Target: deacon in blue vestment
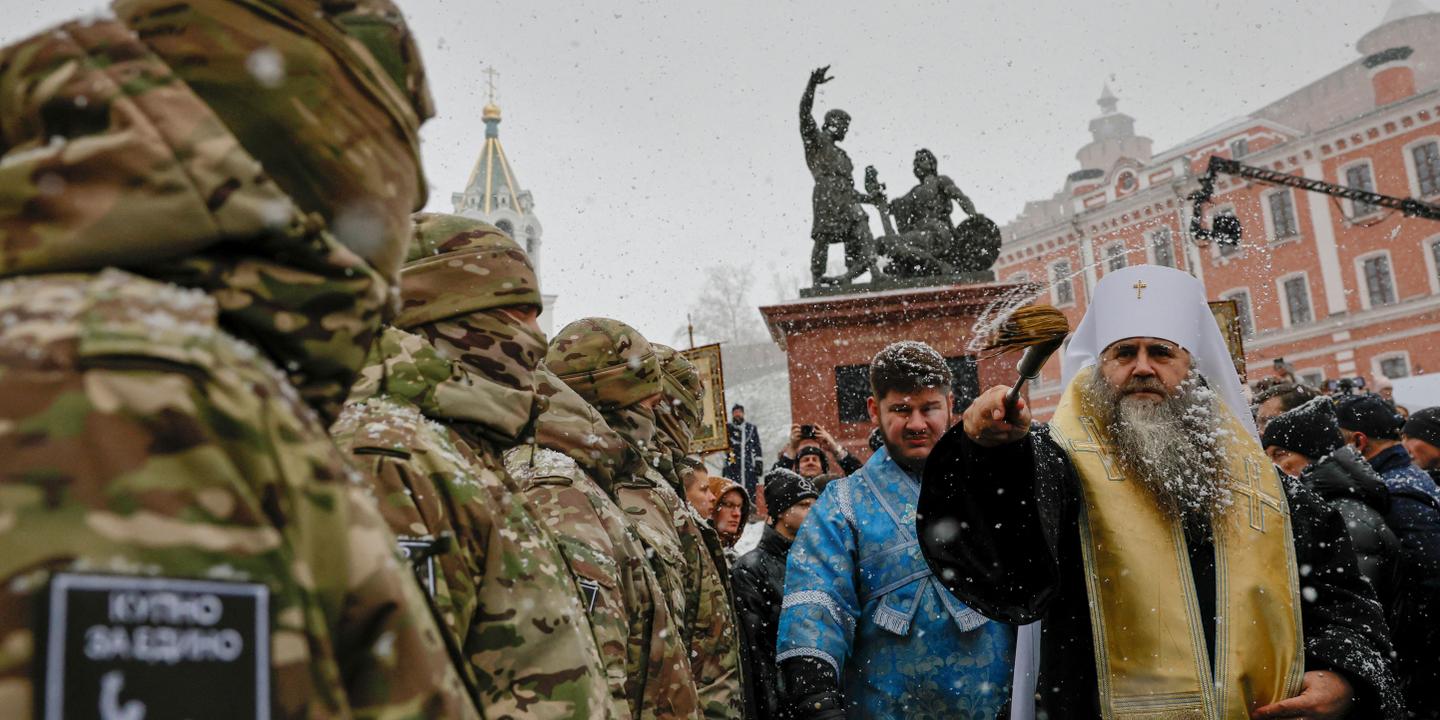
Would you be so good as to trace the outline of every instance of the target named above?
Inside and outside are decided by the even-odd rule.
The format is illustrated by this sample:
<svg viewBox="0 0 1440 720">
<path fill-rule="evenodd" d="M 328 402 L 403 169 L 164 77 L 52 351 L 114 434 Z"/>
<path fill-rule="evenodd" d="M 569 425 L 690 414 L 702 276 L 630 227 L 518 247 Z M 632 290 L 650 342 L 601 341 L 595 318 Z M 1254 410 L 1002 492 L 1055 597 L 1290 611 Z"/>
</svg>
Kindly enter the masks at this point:
<svg viewBox="0 0 1440 720">
<path fill-rule="evenodd" d="M 925 458 L 952 422 L 952 375 L 943 358 L 923 342 L 900 342 L 883 349 L 872 361 L 870 411 L 886 442 L 856 474 L 828 484 L 797 535 L 789 555 L 777 650 L 790 717 L 820 720 L 836 718 L 995 718 L 1008 700 L 1015 644 L 1015 627 L 987 619 L 955 598 L 933 575 L 921 552 L 916 534 L 915 512 Z"/>
</svg>

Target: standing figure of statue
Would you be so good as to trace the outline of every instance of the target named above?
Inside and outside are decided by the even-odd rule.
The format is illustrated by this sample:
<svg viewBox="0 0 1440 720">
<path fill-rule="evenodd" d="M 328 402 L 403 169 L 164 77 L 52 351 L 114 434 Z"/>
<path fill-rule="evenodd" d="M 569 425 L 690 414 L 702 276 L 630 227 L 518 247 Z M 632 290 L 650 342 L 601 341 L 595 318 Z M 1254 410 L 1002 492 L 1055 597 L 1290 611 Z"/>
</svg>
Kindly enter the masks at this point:
<svg viewBox="0 0 1440 720">
<path fill-rule="evenodd" d="M 831 109 L 825 114 L 823 127 L 817 127 L 812 114 L 816 87 L 833 79 L 826 76 L 829 65 L 812 71 L 800 104 L 800 128 L 807 164 L 815 182 L 812 196 L 813 208 L 811 274 L 814 285 L 846 284 L 873 267 L 875 252 L 867 216 L 860 204 L 870 200 L 854 188 L 853 165 L 847 153 L 836 144 L 845 139 L 850 122 L 850 115 L 841 109 Z M 837 277 L 824 277 L 830 244 L 843 243 L 845 248 L 846 273 Z"/>
<path fill-rule="evenodd" d="M 989 269 L 998 255 L 1000 234 L 994 223 L 977 212 L 973 204 L 950 177 L 939 174 L 937 159 L 927 148 L 916 151 L 913 167 L 918 184 L 903 196 L 888 203 L 888 211 L 893 214 L 898 230 L 879 239 L 879 252 L 891 260 L 885 272 L 898 277 L 919 277 L 933 275 L 948 275 Z M 952 221 L 952 203 L 958 204 L 969 217 L 957 226 Z"/>
</svg>

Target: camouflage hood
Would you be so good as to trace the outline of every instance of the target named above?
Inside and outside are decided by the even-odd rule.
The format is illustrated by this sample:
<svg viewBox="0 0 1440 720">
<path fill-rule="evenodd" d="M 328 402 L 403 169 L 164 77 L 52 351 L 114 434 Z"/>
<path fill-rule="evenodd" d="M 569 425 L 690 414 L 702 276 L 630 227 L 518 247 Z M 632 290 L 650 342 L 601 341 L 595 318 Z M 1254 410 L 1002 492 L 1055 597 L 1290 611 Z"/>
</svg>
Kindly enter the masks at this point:
<svg viewBox="0 0 1440 720">
<path fill-rule="evenodd" d="M 426 417 L 451 426 L 462 432 L 465 428 L 480 429 L 496 440 L 517 438 L 530 423 L 529 414 L 519 415 L 514 397 L 487 387 L 492 384 L 464 366 L 445 357 L 426 338 L 392 327 L 384 329 L 372 347 L 364 369 L 352 390 L 349 403 L 358 403 L 375 396 L 386 396 L 415 407 Z"/>
<path fill-rule="evenodd" d="M 382 102 L 355 88 L 375 60 L 340 30 L 339 17 L 311 2 L 215 1 L 165 4 L 170 12 L 150 14 L 145 3 L 119 2 L 117 12 L 145 34 L 143 39 L 119 21 L 73 22 L 0 50 L 0 185 L 11 189 L 0 201 L 0 276 L 72 271 L 93 273 L 110 265 L 210 294 L 219 306 L 222 327 L 259 347 L 286 372 L 308 402 L 332 419 L 392 302 L 388 277 L 409 234 L 369 233 L 370 242 L 346 242 L 332 231 L 325 214 L 302 204 L 288 190 L 300 185 L 259 160 L 257 151 L 286 143 L 236 132 L 232 127 L 243 115 L 263 115 L 269 106 L 211 106 L 197 89 L 209 86 L 174 72 L 167 59 L 184 58 L 177 66 L 197 73 L 221 55 L 233 61 L 234 47 L 190 36 L 205 23 L 186 24 L 197 6 L 221 15 L 244 7 L 245 27 L 274 46 L 328 58 L 329 86 L 348 87 L 356 96 L 349 112 L 371 119 L 369 135 L 348 138 L 357 153 L 369 148 L 415 182 L 374 207 L 412 206 L 420 201 L 418 161 L 405 152 L 382 150 L 407 146 L 425 112 L 381 112 Z M 257 103 L 263 93 L 265 72 L 242 73 L 237 80 Z M 389 75 L 376 79 L 382 92 L 396 93 Z M 314 78 L 290 66 L 289 75 Z M 321 124 L 311 116 L 310 131 Z"/>
<path fill-rule="evenodd" d="M 689 428 L 692 434 L 698 428 L 702 412 L 701 402 L 704 390 L 698 369 L 679 351 L 664 345 L 654 344 L 662 373 L 662 384 L 665 395 L 665 406 L 674 410 L 674 414 Z"/>
<path fill-rule="evenodd" d="M 620 321 L 602 318 L 588 318 L 573 322 L 558 332 L 550 344 L 546 357 L 547 368 L 604 414 L 636 404 L 662 391 L 659 361 L 650 343 L 635 329 Z"/>
<path fill-rule="evenodd" d="M 515 241 L 493 226 L 480 221 L 448 214 L 416 213 L 414 217 L 414 236 L 402 275 L 402 309 L 394 324 L 403 328 L 496 308 L 521 305 L 543 306 L 537 278 L 530 259 Z"/>
<path fill-rule="evenodd" d="M 414 216 L 414 249 L 401 273 L 403 311 L 397 324 L 427 339 L 444 356 L 465 367 L 469 392 L 483 396 L 493 412 L 482 420 L 467 422 L 461 434 L 476 432 L 504 447 L 516 445 L 544 405 L 536 391 L 534 373 L 546 353 L 545 337 L 538 329 L 503 311 L 518 305 L 540 305 L 532 266 L 514 241 L 483 222 L 452 215 L 419 213 Z M 504 286 L 529 287 L 529 292 L 506 294 L 497 289 Z"/>
<path fill-rule="evenodd" d="M 548 369 L 602 414 L 607 424 L 624 439 L 630 452 L 625 473 L 636 474 L 637 464 L 655 468 L 659 457 L 655 440 L 657 429 L 654 412 L 641 402 L 662 392 L 659 360 L 650 343 L 635 329 L 620 321 L 601 318 L 590 318 L 572 322 L 557 333 L 548 350 L 545 361 Z"/>
<path fill-rule="evenodd" d="M 700 414 L 699 406 L 702 390 L 698 372 L 692 363 L 677 351 L 667 346 L 656 344 L 654 348 L 660 362 L 663 394 L 661 403 L 657 405 L 654 413 L 657 425 L 656 443 L 659 454 L 656 467 L 676 485 L 680 484 L 678 473 L 691 449 L 695 429 L 698 425 Z"/>
<path fill-rule="evenodd" d="M 536 391 L 548 400 L 548 405 L 536 421 L 535 440 L 540 447 L 563 453 L 573 459 L 600 485 L 608 490 L 616 475 L 626 463 L 628 450 L 625 440 L 608 425 L 600 414 L 579 395 L 543 366 L 536 372 Z"/>
</svg>

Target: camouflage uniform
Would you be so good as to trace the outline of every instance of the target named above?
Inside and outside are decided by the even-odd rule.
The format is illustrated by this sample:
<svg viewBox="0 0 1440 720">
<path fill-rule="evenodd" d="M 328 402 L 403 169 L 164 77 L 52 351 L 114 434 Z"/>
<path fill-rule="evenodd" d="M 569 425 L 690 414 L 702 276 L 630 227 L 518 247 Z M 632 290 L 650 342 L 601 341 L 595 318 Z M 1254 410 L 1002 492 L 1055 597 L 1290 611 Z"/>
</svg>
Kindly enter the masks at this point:
<svg viewBox="0 0 1440 720">
<path fill-rule="evenodd" d="M 253 583 L 269 592 L 269 700 L 273 718 L 476 716 L 424 600 L 373 503 L 351 477 L 317 413 L 337 409 L 387 308 L 392 258 L 408 238 L 379 232 L 370 244 L 355 244 L 330 229 L 321 208 L 296 203 L 286 188 L 296 178 L 263 170 L 250 150 L 254 137 L 235 133 L 182 71 L 206 66 L 213 87 L 229 83 L 257 91 L 256 81 L 232 62 L 245 43 L 197 50 L 172 68 L 172 50 L 203 22 L 181 1 L 167 4 L 169 33 L 152 44 L 143 3 L 121 3 L 116 19 L 68 24 L 0 50 L 0 276 L 0 381 L 0 614 L 0 716 L 23 719 L 35 714 L 33 681 L 44 642 L 35 632 L 51 579 L 60 572 Z M 372 52 L 414 50 L 396 13 L 378 0 L 350 5 L 343 17 L 305 3 L 276 0 L 244 24 L 296 60 L 274 93 L 320 83 L 348 101 L 344 116 L 369 123 L 369 132 L 352 137 L 355 166 L 405 180 L 368 195 L 376 214 L 404 212 L 424 199 L 414 135 L 429 109 L 416 57 L 385 71 Z M 290 134 L 270 140 L 310 159 L 333 150 L 295 147 L 315 140 L 316 121 L 274 118 Z M 345 34 L 342 23 L 364 17 L 390 27 L 390 39 L 370 46 Z M 206 9 L 222 16 L 242 4 L 211 1 Z M 341 167 L 301 163 L 295 166 L 321 173 Z M 277 17 L 293 11 L 307 18 L 297 25 Z"/>
<path fill-rule="evenodd" d="M 657 467 L 661 460 L 656 443 L 655 415 L 643 401 L 663 391 L 660 362 L 650 343 L 626 324 L 609 319 L 585 319 L 566 325 L 551 343 L 546 359 L 547 367 L 601 412 L 607 423 L 626 440 L 632 453 L 625 478 L 615 485 L 620 506 L 639 520 L 638 530 L 654 555 L 653 565 L 676 604 L 691 651 L 691 665 L 705 718 L 739 718 L 743 703 L 736 634 L 724 579 L 702 531 L 704 523 Z"/>
<path fill-rule="evenodd" d="M 544 401 L 531 389 L 530 375 L 544 348 L 543 334 L 509 324 L 495 308 L 540 304 L 533 268 L 516 243 L 489 225 L 452 215 L 416 214 L 415 240 L 402 275 L 402 312 L 372 354 L 375 359 L 336 430 L 337 441 L 352 450 L 370 472 L 388 520 L 397 534 L 426 538 L 454 537 L 454 551 L 440 556 L 436 600 L 478 684 L 484 713 L 490 718 L 618 717 L 579 588 L 568 574 L 562 549 L 531 513 L 520 487 L 504 468 L 502 453 L 530 428 Z"/>
<path fill-rule="evenodd" d="M 684 498 L 684 477 L 693 461 L 690 457 L 692 440 L 701 420 L 701 397 L 704 389 L 698 372 L 692 363 L 677 351 L 667 346 L 657 344 L 653 346 L 660 362 L 663 395 L 655 410 L 656 429 L 655 436 L 656 466 L 679 495 Z M 748 692 L 739 655 L 743 648 L 738 641 L 729 566 L 730 558 L 717 532 L 707 518 L 703 518 L 687 503 L 688 512 L 693 516 L 709 560 L 718 568 L 725 593 L 723 605 L 717 596 L 694 617 L 693 633 L 700 637 L 713 638 L 721 650 L 711 657 L 710 665 L 699 670 L 707 677 L 735 677 L 742 693 Z"/>
<path fill-rule="evenodd" d="M 484 715 L 491 718 L 543 718 L 606 717 L 611 713 L 591 628 L 574 599 L 576 588 L 563 572 L 564 562 L 552 538 L 535 521 L 493 453 L 477 453 L 449 424 L 484 419 L 465 401 L 484 381 L 442 356 L 422 337 L 389 327 L 372 348 L 372 360 L 331 434 L 369 480 L 386 522 L 405 545 L 415 550 L 412 558 L 433 590 L 432 602 L 449 630 L 452 650 L 462 658 L 467 681 L 477 689 Z"/>
<path fill-rule="evenodd" d="M 536 390 L 550 402 L 536 423 L 534 443 L 513 448 L 506 455 L 507 468 L 524 485 L 533 509 L 542 516 L 560 540 L 576 578 L 595 592 L 590 615 L 612 682 L 612 694 L 627 705 L 635 718 L 699 718 L 698 698 L 677 616 L 673 616 L 628 517 L 607 493 L 626 448 L 623 441 L 580 396 L 543 368 L 536 373 Z"/>
</svg>

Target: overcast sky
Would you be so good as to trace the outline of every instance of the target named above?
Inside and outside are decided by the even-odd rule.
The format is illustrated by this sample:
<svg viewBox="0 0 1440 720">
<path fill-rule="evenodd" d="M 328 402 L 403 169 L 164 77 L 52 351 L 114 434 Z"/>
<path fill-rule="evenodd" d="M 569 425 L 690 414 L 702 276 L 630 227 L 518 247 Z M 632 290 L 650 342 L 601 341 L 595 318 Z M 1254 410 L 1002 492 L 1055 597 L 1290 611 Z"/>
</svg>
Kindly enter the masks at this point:
<svg viewBox="0 0 1440 720">
<path fill-rule="evenodd" d="M 533 192 L 544 231 L 542 287 L 559 295 L 555 326 L 590 314 L 626 319 L 655 340 L 673 341 L 709 267 L 721 262 L 753 266 L 757 304 L 808 283 L 810 181 L 798 136 L 798 101 L 811 68 L 829 64 L 836 79 L 822 88 L 815 113 L 841 106 L 855 118 L 845 144 L 859 171 L 873 163 L 894 196 L 914 183 L 909 164 L 915 148 L 928 147 L 982 212 L 1003 224 L 1028 200 L 1049 197 L 1078 165 L 1073 155 L 1084 142 L 1105 80 L 1158 151 L 1294 90 L 1355 58 L 1354 42 L 1381 19 L 1390 0 L 1224 0 L 1220 2 L 1024 0 L 997 2 L 792 2 L 732 0 L 724 3 L 424 0 L 402 4 L 421 42 L 439 114 L 422 131 L 431 210 L 450 211 L 449 193 L 462 189 L 483 139 L 484 67 L 497 68 L 502 139 L 520 184 Z M 0 42 L 11 41 L 103 4 L 92 0 L 0 0 L 7 19 Z"/>
</svg>

